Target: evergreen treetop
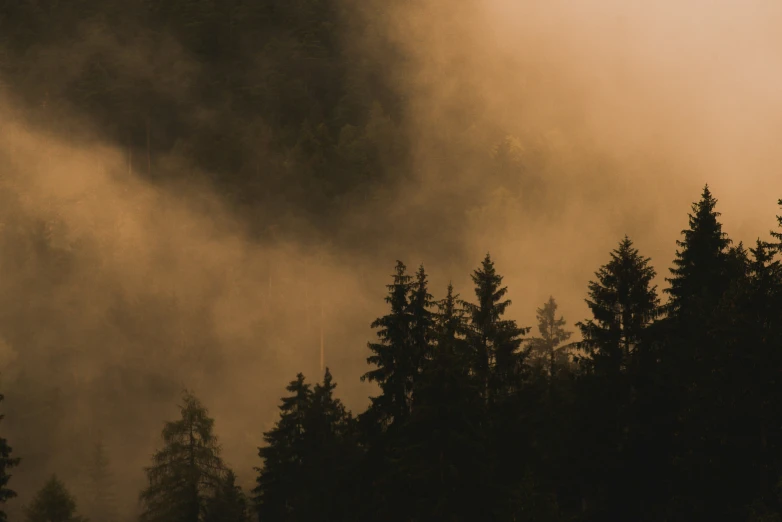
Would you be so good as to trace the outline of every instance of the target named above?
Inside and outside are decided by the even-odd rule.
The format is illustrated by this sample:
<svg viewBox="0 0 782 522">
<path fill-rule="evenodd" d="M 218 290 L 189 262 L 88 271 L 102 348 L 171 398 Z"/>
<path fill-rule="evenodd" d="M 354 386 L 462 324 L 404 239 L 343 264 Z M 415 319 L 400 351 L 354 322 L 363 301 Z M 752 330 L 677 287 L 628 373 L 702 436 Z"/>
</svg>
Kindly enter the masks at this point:
<svg viewBox="0 0 782 522">
<path fill-rule="evenodd" d="M 386 424 L 402 421 L 409 411 L 413 380 L 418 370 L 419 358 L 413 343 L 412 332 L 413 320 L 411 316 L 410 295 L 412 288 L 412 277 L 406 273 L 406 266 L 398 260 L 392 282 L 387 286 L 389 293 L 386 299 L 391 308 L 388 314 L 375 320 L 371 326 L 377 329 L 378 342 L 367 344 L 372 354 L 367 358 L 367 362 L 376 367 L 363 375 L 362 380 L 379 383 L 381 395 L 372 399 L 372 407 L 376 415 Z M 418 296 L 425 302 L 425 296 Z"/>
<path fill-rule="evenodd" d="M 689 216 L 689 228 L 682 231 L 683 239 L 677 241 L 678 248 L 674 262 L 674 267 L 670 269 L 671 277 L 665 280 L 671 285 L 664 291 L 671 296 L 668 306 L 669 313 L 676 315 L 692 303 L 717 299 L 725 287 L 727 251 L 731 241 L 723 231 L 719 219 L 720 213 L 715 210 L 717 202 L 706 184 L 703 190 L 701 199 L 692 205 L 692 212 Z"/>
<path fill-rule="evenodd" d="M 497 273 L 491 257 L 487 253 L 480 267 L 473 272 L 472 277 L 475 287 L 476 303 L 462 302 L 469 317 L 467 336 L 473 357 L 472 368 L 484 389 L 484 396 L 491 402 L 495 395 L 504 395 L 514 388 L 522 374 L 524 361 L 524 354 L 520 352 L 522 341 L 521 337 L 528 332 L 530 328 L 519 328 L 514 320 L 502 319 L 511 302 L 506 296 L 508 287 L 502 286 L 503 277 Z"/>
<path fill-rule="evenodd" d="M 562 343 L 570 339 L 572 332 L 566 330 L 565 327 L 566 322 L 563 316 L 557 317 L 558 304 L 552 295 L 542 307 L 536 309 L 536 314 L 538 322 L 538 330 L 541 337 L 531 338 L 530 343 L 531 353 L 535 354 L 540 362 L 547 357 L 548 369 L 549 375 L 554 376 L 558 349 Z"/>
<path fill-rule="evenodd" d="M 650 259 L 641 256 L 629 238 L 626 236 L 619 244 L 618 248 L 611 252 L 611 260 L 595 273 L 596 280 L 589 282 L 589 298 L 585 300 L 593 315 L 593 318 L 577 324 L 584 340 L 579 345 L 586 349 L 592 364 L 599 366 L 605 362 L 607 371 L 618 371 L 627 364 L 635 348 L 642 340 L 645 328 L 656 318 L 659 312 L 659 301 L 656 290 L 652 283 L 656 273 L 650 263 Z"/>
</svg>

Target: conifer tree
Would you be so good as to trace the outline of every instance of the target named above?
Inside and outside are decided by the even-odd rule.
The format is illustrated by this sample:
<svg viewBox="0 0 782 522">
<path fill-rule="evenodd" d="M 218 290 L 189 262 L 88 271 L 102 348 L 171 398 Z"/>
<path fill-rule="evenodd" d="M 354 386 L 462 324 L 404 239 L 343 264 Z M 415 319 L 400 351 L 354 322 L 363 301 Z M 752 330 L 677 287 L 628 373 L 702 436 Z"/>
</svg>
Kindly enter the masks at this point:
<svg viewBox="0 0 782 522">
<path fill-rule="evenodd" d="M 336 385 L 330 371 L 327 367 L 322 382 L 314 385 L 311 405 L 306 416 L 304 446 L 300 449 L 304 466 L 304 484 L 310 494 L 309 519 L 321 518 L 329 520 L 347 520 L 349 514 L 345 510 L 350 508 L 351 481 L 349 475 L 356 456 L 356 447 L 353 438 L 353 419 L 340 400 L 333 395 Z"/>
<path fill-rule="evenodd" d="M 715 210 L 717 201 L 705 185 L 700 201 L 692 205 L 692 212 L 689 216 L 689 229 L 682 231 L 684 238 L 676 241 L 678 246 L 674 267 L 670 269 L 671 277 L 667 279 L 671 286 L 664 291 L 671 296 L 667 307 L 669 314 L 678 315 L 697 311 L 691 308 L 713 305 L 727 287 L 727 250 L 731 242 L 723 230 L 719 219 L 720 213 Z"/>
<path fill-rule="evenodd" d="M 310 385 L 306 383 L 304 377 L 301 373 L 285 388 L 291 395 L 283 398 L 280 407 L 280 418 L 271 431 L 264 433 L 265 447 L 259 448 L 259 455 L 263 461 L 262 467 L 255 470 L 259 473 L 257 480 L 257 486 L 253 491 L 258 511 L 258 520 L 302 520 L 295 509 L 305 504 L 301 497 L 307 493 L 301 490 L 300 481 L 303 474 L 303 465 L 300 452 L 303 445 L 304 433 L 306 426 L 306 418 L 310 407 L 312 392 Z"/>
<path fill-rule="evenodd" d="M 335 387 L 330 371 L 326 369 L 323 381 L 311 390 L 300 373 L 287 389 L 294 395 L 282 399 L 280 419 L 272 430 L 263 435 L 268 446 L 258 449 L 264 464 L 259 470 L 255 494 L 260 520 L 311 520 L 319 518 L 330 520 L 345 520 L 344 508 L 350 504 L 342 499 L 349 498 L 349 489 L 346 485 L 348 467 L 353 461 L 353 448 L 351 436 L 352 418 L 339 400 L 332 395 Z"/>
<path fill-rule="evenodd" d="M 524 354 L 520 352 L 522 337 L 530 328 L 519 328 L 515 321 L 502 318 L 512 301 L 505 299 L 507 288 L 502 286 L 503 277 L 498 274 L 488 253 L 482 263 L 481 267 L 473 272 L 472 279 L 475 285 L 476 304 L 462 302 L 469 316 L 469 324 L 467 338 L 473 355 L 472 368 L 483 389 L 482 395 L 491 403 L 498 396 L 502 396 L 513 390 L 522 374 L 524 361 Z"/>
<path fill-rule="evenodd" d="M 180 407 L 181 419 L 166 423 L 162 433 L 164 447 L 153 455 L 153 465 L 145 469 L 149 484 L 141 495 L 143 506 L 141 522 L 166 522 L 170 520 L 178 520 L 184 522 L 199 522 L 204 520 L 209 499 L 214 497 L 224 480 L 226 469 L 220 456 L 220 448 L 213 432 L 214 421 L 209 416 L 207 410 L 191 392 L 184 392 L 183 403 Z"/>
<path fill-rule="evenodd" d="M 205 522 L 248 522 L 247 500 L 240 486 L 236 485 L 236 476 L 230 469 L 226 474 L 220 485 L 217 489 L 214 497 L 208 500 L 205 519 Z"/>
<path fill-rule="evenodd" d="M 556 318 L 558 305 L 553 297 L 549 297 L 549 300 L 540 308 L 536 309 L 540 337 L 531 339 L 531 347 L 533 352 L 542 360 L 547 360 L 548 371 L 550 376 L 553 377 L 555 373 L 555 364 L 558 357 L 560 345 L 571 337 L 572 333 L 564 329 L 566 322 L 563 316 Z"/>
<path fill-rule="evenodd" d="M 700 201 L 693 205 L 689 229 L 684 231 L 670 279 L 668 320 L 663 323 L 666 349 L 662 354 L 664 380 L 668 385 L 675 422 L 671 424 L 672 475 L 678 514 L 691 519 L 706 519 L 724 516 L 731 518 L 738 513 L 727 514 L 725 505 L 710 499 L 728 494 L 742 497 L 744 486 L 753 483 L 746 479 L 741 483 L 730 480 L 731 468 L 747 471 L 745 465 L 752 461 L 751 451 L 742 455 L 730 449 L 733 428 L 745 423 L 735 421 L 741 416 L 736 394 L 737 369 L 743 366 L 738 358 L 744 359 L 754 334 L 736 336 L 735 331 L 757 331 L 755 323 L 747 329 L 738 326 L 744 315 L 741 295 L 749 284 L 750 261 L 742 244 L 730 249 L 731 241 L 722 230 L 714 198 L 706 186 Z M 741 348 L 735 343 L 743 337 Z M 727 329 L 735 330 L 730 334 L 723 333 Z"/>
<path fill-rule="evenodd" d="M 633 457 L 635 448 L 630 446 L 636 433 L 631 429 L 636 425 L 639 370 L 642 359 L 646 330 L 658 314 L 659 300 L 652 282 L 656 274 L 648 258 L 642 257 L 626 235 L 616 249 L 611 252 L 610 261 L 595 273 L 596 279 L 590 282 L 587 303 L 592 313 L 592 319 L 577 323 L 583 338 L 579 346 L 586 354 L 578 360 L 587 372 L 580 380 L 577 392 L 581 407 L 576 421 L 581 440 L 591 448 L 589 452 L 575 457 L 576 472 L 583 481 L 581 485 L 584 502 L 604 519 L 624 519 L 630 515 L 625 509 L 632 504 L 638 489 L 628 486 L 628 477 L 633 476 L 626 468 Z M 611 491 L 616 491 L 619 498 L 612 499 Z"/>
<path fill-rule="evenodd" d="M 8 471 L 19 464 L 20 458 L 11 458 L 12 449 L 5 438 L 0 437 L 0 505 L 3 505 L 10 500 L 16 497 L 16 493 L 8 487 L 11 476 Z M 5 511 L 0 508 L 0 522 L 4 522 L 7 518 Z M 0 394 L 0 402 L 4 400 L 4 395 Z M 0 415 L 0 421 L 4 420 L 4 415 Z"/>
<path fill-rule="evenodd" d="M 428 520 L 476 520 L 486 515 L 485 505 L 491 481 L 486 436 L 483 424 L 484 404 L 474 377 L 470 372 L 468 347 L 464 338 L 465 318 L 458 306 L 458 297 L 449 284 L 446 298 L 438 303 L 439 310 L 434 327 L 436 344 L 431 358 L 426 364 L 414 390 L 414 407 L 397 447 L 396 462 L 407 485 L 409 510 L 415 513 L 417 518 Z"/>
<path fill-rule="evenodd" d="M 636 348 L 641 342 L 645 329 L 658 314 L 659 302 L 655 286 L 651 284 L 656 274 L 648 258 L 642 257 L 626 235 L 616 250 L 612 251 L 610 262 L 599 269 L 595 274 L 596 280 L 589 283 L 589 297 L 586 301 L 593 315 L 593 319 L 577 323 L 584 339 L 580 344 L 588 353 L 588 362 L 593 369 L 611 374 L 617 374 L 628 366 Z"/>
<path fill-rule="evenodd" d="M 428 291 L 428 279 L 422 264 L 417 271 L 415 280 L 412 284 L 409 303 L 409 314 L 411 325 L 411 340 L 412 356 L 411 367 L 414 371 L 408 386 L 411 394 L 415 384 L 415 380 L 425 364 L 431 357 L 433 338 L 434 314 L 431 310 L 434 305 L 433 297 Z"/>
<path fill-rule="evenodd" d="M 779 262 L 767 244 L 758 239 L 755 248 L 749 249 L 750 257 L 746 261 L 746 273 L 729 288 L 716 310 L 711 333 L 709 371 L 698 383 L 703 392 L 692 396 L 692 407 L 704 420 L 690 420 L 689 430 L 705 445 L 719 448 L 719 454 L 711 454 L 704 460 L 713 462 L 706 470 L 717 479 L 708 487 L 712 492 L 722 488 L 723 494 L 749 499 L 759 491 L 769 496 L 771 483 L 767 475 L 771 469 L 779 469 L 782 434 L 779 428 L 782 408 L 782 399 L 777 392 L 782 381 L 782 339 L 778 325 L 782 304 L 782 281 Z M 752 433 L 752 443 L 725 444 L 725 440 L 738 441 Z"/>
<path fill-rule="evenodd" d="M 401 422 L 409 412 L 412 386 L 417 370 L 418 359 L 415 353 L 412 340 L 410 308 L 411 277 L 406 273 L 406 267 L 401 261 L 397 261 L 396 270 L 391 284 L 387 286 L 389 293 L 385 300 L 391 307 L 390 313 L 374 321 L 371 328 L 377 328 L 378 342 L 367 344 L 372 354 L 366 361 L 376 367 L 362 376 L 362 380 L 379 383 L 382 395 L 372 398 L 372 413 L 385 424 Z"/>
<path fill-rule="evenodd" d="M 77 515 L 76 502 L 72 495 L 68 492 L 65 486 L 56 476 L 52 476 L 34 498 L 31 503 L 26 509 L 26 522 L 86 522 L 86 520 Z"/>
</svg>

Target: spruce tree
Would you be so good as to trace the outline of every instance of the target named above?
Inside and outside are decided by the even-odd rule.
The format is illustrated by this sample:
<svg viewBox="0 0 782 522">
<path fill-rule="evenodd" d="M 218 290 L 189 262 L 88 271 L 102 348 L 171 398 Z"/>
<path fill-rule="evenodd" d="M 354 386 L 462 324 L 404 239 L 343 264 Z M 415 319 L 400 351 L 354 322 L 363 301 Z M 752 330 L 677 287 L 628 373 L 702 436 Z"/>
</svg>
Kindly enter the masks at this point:
<svg viewBox="0 0 782 522">
<path fill-rule="evenodd" d="M 700 201 L 692 205 L 692 212 L 689 216 L 689 229 L 683 230 L 683 240 L 677 240 L 678 247 L 674 267 L 670 269 L 671 277 L 665 280 L 671 285 L 664 291 L 671 296 L 667 307 L 668 313 L 675 316 L 685 314 L 698 313 L 697 309 L 714 305 L 729 284 L 727 280 L 728 260 L 727 252 L 731 241 L 723 231 L 719 219 L 720 213 L 715 210 L 717 201 L 705 185 Z"/>
<path fill-rule="evenodd" d="M 595 273 L 596 279 L 590 282 L 587 303 L 592 313 L 592 319 L 577 323 L 583 338 L 579 346 L 586 354 L 578 360 L 586 372 L 579 381 L 577 391 L 580 408 L 575 419 L 577 430 L 590 451 L 574 458 L 574 471 L 582 481 L 581 486 L 583 501 L 598 517 L 606 519 L 626 519 L 633 516 L 634 499 L 643 492 L 637 484 L 630 485 L 630 478 L 635 476 L 630 464 L 636 456 L 634 444 L 637 420 L 640 416 L 637 405 L 646 337 L 646 330 L 658 314 L 659 300 L 652 282 L 656 274 L 648 258 L 642 256 L 626 235 L 616 249 L 611 252 L 610 261 Z M 617 492 L 615 499 L 611 491 Z"/>
<path fill-rule="evenodd" d="M 374 321 L 371 326 L 377 329 L 378 342 L 367 344 L 372 354 L 366 361 L 376 367 L 362 376 L 362 381 L 366 380 L 377 383 L 381 390 L 380 396 L 372 398 L 371 414 L 386 425 L 402 421 L 409 412 L 412 386 L 417 370 L 416 366 L 418 362 L 412 338 L 412 319 L 410 315 L 410 294 L 412 287 L 411 278 L 406 272 L 406 267 L 401 261 L 397 261 L 396 270 L 391 284 L 387 286 L 389 293 L 385 300 L 391 307 L 390 313 Z"/>
<path fill-rule="evenodd" d="M 310 493 L 308 519 L 322 518 L 328 520 L 347 520 L 353 501 L 351 497 L 353 483 L 349 474 L 356 459 L 356 447 L 353 437 L 354 426 L 352 417 L 343 404 L 333 393 L 337 386 L 330 371 L 327 367 L 322 382 L 314 385 L 311 404 L 305 419 L 305 429 L 303 445 L 300 451 L 304 465 L 303 484 Z"/>
<path fill-rule="evenodd" d="M 226 470 L 221 458 L 217 439 L 213 432 L 214 421 L 209 416 L 207 410 L 191 392 L 184 392 L 183 403 L 180 407 L 181 420 L 167 422 L 162 432 L 164 447 L 153 455 L 153 465 L 145 469 L 149 484 L 141 495 L 143 509 L 141 522 L 165 522 L 172 520 L 187 522 L 200 522 L 204 520 L 209 499 L 213 498 L 223 483 Z"/>
<path fill-rule="evenodd" d="M 693 394 L 692 407 L 699 415 L 700 421 L 690 420 L 690 429 L 706 447 L 718 448 L 718 453 L 704 454 L 706 472 L 715 478 L 708 489 L 714 492 L 721 488 L 723 496 L 729 495 L 749 501 L 759 492 L 768 500 L 775 481 L 768 475 L 779 468 L 782 438 L 780 427 L 782 404 L 778 391 L 782 378 L 779 370 L 782 366 L 782 339 L 778 325 L 782 302 L 782 281 L 779 262 L 767 244 L 758 239 L 746 262 L 746 273 L 727 290 L 716 311 L 711 334 L 709 374 L 698 383 L 704 391 L 701 395 Z"/>
<path fill-rule="evenodd" d="M 312 391 L 302 374 L 298 374 L 295 380 L 290 383 L 286 389 L 291 395 L 283 398 L 280 407 L 280 418 L 273 429 L 263 435 L 266 446 L 259 448 L 259 455 L 263 462 L 262 468 L 255 468 L 259 474 L 257 478 L 257 486 L 253 491 L 258 511 L 259 520 L 300 520 L 296 512 L 296 506 L 302 504 L 300 497 L 305 493 L 300 490 L 299 480 L 302 475 L 302 466 L 300 450 L 303 444 L 306 417 L 310 407 Z"/>
<path fill-rule="evenodd" d="M 434 334 L 435 344 L 432 357 L 426 364 L 414 390 L 413 400 L 414 408 L 397 445 L 394 455 L 396 464 L 406 485 L 407 515 L 422 520 L 476 520 L 485 516 L 491 481 L 488 447 L 484 422 L 484 405 L 475 377 L 471 374 L 468 348 L 464 335 L 466 328 L 464 315 L 458 306 L 458 297 L 449 284 L 447 295 L 438 305 Z"/>
<path fill-rule="evenodd" d="M 546 363 L 549 375 L 553 378 L 555 374 L 555 366 L 561 352 L 560 345 L 571 337 L 572 333 L 564 329 L 566 322 L 563 316 L 557 317 L 557 313 L 558 305 L 553 297 L 550 296 L 548 301 L 540 308 L 536 309 L 536 312 L 540 337 L 531 339 L 530 343 L 532 351 L 539 360 Z"/>
<path fill-rule="evenodd" d="M 511 303 L 506 297 L 508 289 L 502 285 L 503 278 L 496 271 L 491 257 L 487 254 L 479 268 L 471 276 L 475 285 L 476 304 L 462 302 L 469 318 L 466 335 L 471 354 L 471 369 L 484 403 L 485 417 L 482 421 L 484 434 L 489 442 L 484 459 L 491 472 L 491 479 L 483 490 L 486 494 L 483 499 L 484 509 L 490 509 L 493 516 L 507 516 L 512 491 L 522 476 L 530 453 L 529 440 L 527 397 L 522 393 L 527 369 L 526 352 L 521 351 L 522 337 L 531 329 L 518 327 L 515 321 L 503 317 Z"/>
<path fill-rule="evenodd" d="M 427 361 L 431 359 L 431 355 L 434 332 L 434 314 L 431 309 L 434 305 L 433 297 L 428 291 L 428 279 L 422 264 L 416 274 L 415 281 L 412 283 L 409 302 L 409 314 L 411 325 L 410 331 L 411 339 L 412 358 L 410 366 L 413 372 L 408 385 L 411 395 L 417 377 L 422 370 Z"/>
<path fill-rule="evenodd" d="M 508 288 L 502 286 L 503 277 L 498 274 L 488 253 L 480 266 L 472 275 L 477 303 L 462 302 L 469 316 L 467 339 L 472 352 L 471 366 L 483 390 L 482 394 L 490 403 L 514 390 L 521 378 L 524 364 L 524 355 L 520 350 L 522 338 L 530 328 L 519 328 L 514 320 L 502 319 L 511 301 L 505 298 Z"/>
<path fill-rule="evenodd" d="M 616 250 L 612 251 L 610 262 L 600 268 L 595 274 L 597 280 L 589 282 L 589 297 L 586 301 L 593 315 L 592 319 L 577 323 L 583 338 L 580 345 L 587 353 L 587 362 L 593 370 L 616 375 L 627 368 L 636 349 L 642 341 L 645 329 L 659 313 L 659 301 L 655 287 L 651 284 L 656 274 L 648 258 L 642 257 L 626 235 Z"/>
<path fill-rule="evenodd" d="M 257 486 L 254 490 L 259 520 L 277 520 L 304 521 L 319 518 L 330 520 L 345 519 L 345 507 L 350 504 L 342 499 L 349 498 L 349 488 L 343 487 L 347 482 L 347 468 L 353 461 L 351 431 L 352 420 L 339 399 L 332 396 L 335 386 L 330 372 L 327 368 L 323 381 L 311 389 L 301 374 L 286 388 L 292 395 L 282 399 L 279 419 L 272 430 L 264 434 L 266 446 L 259 449 L 259 455 L 263 460 L 263 466 L 258 469 Z"/>
<path fill-rule="evenodd" d="M 87 522 L 83 518 L 77 515 L 76 502 L 65 486 L 56 476 L 52 476 L 34 498 L 31 503 L 26 509 L 26 522 Z"/>
<path fill-rule="evenodd" d="M 3 505 L 12 499 L 16 497 L 16 493 L 8 487 L 11 476 L 8 471 L 19 464 L 20 458 L 11 458 L 12 449 L 5 438 L 0 437 L 0 505 Z M 4 510 L 0 509 L 0 522 L 5 522 L 7 516 Z M 0 402 L 4 401 L 4 396 L 0 393 Z M 4 420 L 4 415 L 0 415 L 0 421 Z"/>
</svg>

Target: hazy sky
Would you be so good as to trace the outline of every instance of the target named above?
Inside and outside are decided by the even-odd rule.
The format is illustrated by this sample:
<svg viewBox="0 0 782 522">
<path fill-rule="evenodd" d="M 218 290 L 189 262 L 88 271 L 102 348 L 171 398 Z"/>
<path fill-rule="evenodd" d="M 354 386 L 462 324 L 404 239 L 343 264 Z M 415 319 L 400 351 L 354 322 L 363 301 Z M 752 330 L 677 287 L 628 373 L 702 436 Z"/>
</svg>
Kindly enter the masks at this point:
<svg viewBox="0 0 782 522">
<path fill-rule="evenodd" d="M 388 74 L 408 96 L 412 117 L 407 123 L 416 182 L 387 194 L 387 199 L 354 209 L 344 221 L 349 228 L 386 213 L 393 242 L 381 253 L 344 253 L 292 237 L 273 247 L 249 240 L 242 222 L 204 185 L 168 190 L 146 184 L 128 170 L 126 152 L 111 145 L 79 142 L 27 125 L 23 108 L 0 102 L 2 188 L 20 202 L 14 213 L 61 222 L 62 230 L 53 232 L 64 244 L 81 241 L 89 254 L 49 299 L 58 305 L 73 337 L 86 339 L 82 345 L 56 348 L 71 351 L 67 370 L 78 383 L 99 383 L 107 368 L 149 364 L 197 392 L 214 413 L 228 459 L 245 483 L 252 480 L 260 434 L 275 421 L 277 399 L 298 370 L 314 378 L 319 366 L 320 324 L 323 316 L 326 354 L 343 396 L 353 409 L 362 409 L 372 388 L 359 384 L 371 333 L 367 325 L 383 310 L 384 287 L 398 256 L 413 269 L 422 261 L 430 271 L 435 296 L 441 297 L 450 279 L 464 298 L 472 295 L 468 274 L 490 250 L 510 288 L 511 316 L 532 327 L 535 309 L 554 294 L 570 326 L 588 313 L 583 301 L 588 280 L 626 233 L 665 276 L 690 207 L 707 181 L 718 199 L 727 233 L 750 243 L 774 227 L 777 199 L 782 196 L 782 148 L 777 145 L 782 127 L 782 4 L 772 0 L 623 2 L 618 0 L 438 2 L 400 2 L 375 19 L 377 31 L 403 48 L 410 59 L 405 64 L 388 63 Z M 133 341 L 120 341 L 119 328 L 106 320 L 120 300 L 136 302 L 152 295 L 167 295 L 179 303 L 174 314 L 157 316 L 171 326 L 157 333 L 156 351 L 146 363 L 133 358 Z M 474 198 L 487 173 L 481 170 L 494 147 L 509 135 L 517 158 L 544 187 L 532 197 L 507 188 Z M 176 415 L 175 402 L 158 403 L 151 392 L 138 398 L 138 422 L 148 435 L 119 454 L 115 467 L 132 469 L 134 485 L 157 442 L 162 421 Z M 17 373 L 20 347 L 5 339 L 0 360 L 5 374 Z M 385 58 L 358 39 L 354 46 L 378 61 Z M 206 345 L 219 347 L 215 355 L 193 355 Z M 20 434 L 25 428 L 9 417 L 7 429 Z M 97 423 L 93 413 L 85 412 L 78 425 Z M 458 216 L 447 229 L 436 216 Z M 123 438 L 107 432 L 109 450 Z M 431 244 L 447 240 L 450 247 L 438 252 Z M 370 1 L 361 7 L 369 15 L 378 7 Z M 68 465 L 66 456 L 48 466 Z M 24 296 L 5 298 L 5 307 Z"/>
</svg>

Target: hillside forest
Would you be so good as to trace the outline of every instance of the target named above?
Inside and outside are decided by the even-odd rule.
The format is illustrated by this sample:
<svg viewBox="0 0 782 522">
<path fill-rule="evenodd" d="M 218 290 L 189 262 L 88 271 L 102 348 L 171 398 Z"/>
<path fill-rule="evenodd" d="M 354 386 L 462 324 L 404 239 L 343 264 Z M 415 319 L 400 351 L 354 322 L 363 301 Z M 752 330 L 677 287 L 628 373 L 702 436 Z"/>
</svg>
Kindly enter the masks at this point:
<svg viewBox="0 0 782 522">
<path fill-rule="evenodd" d="M 688 195 L 689 213 L 674 196 L 654 212 L 634 207 L 629 194 L 643 194 L 642 176 L 621 178 L 618 159 L 588 141 L 511 118 L 477 78 L 426 67 L 442 58 L 434 41 L 480 8 L 473 0 L 443 11 L 437 2 L 324 0 L 0 0 L 0 437 L 0 522 L 124 522 L 495 521 L 499 522 L 704 521 L 782 522 L 782 215 L 749 244 L 727 235 L 712 184 Z M 675 255 L 671 261 L 640 248 L 670 207 L 688 224 L 679 235 L 665 238 Z M 507 284 L 510 270 L 527 272 L 524 282 L 562 280 L 534 310 L 521 310 L 531 290 Z M 533 246 L 526 250 L 510 248 L 501 240 L 511 227 L 494 211 L 506 204 Z M 549 77 L 519 88 L 519 98 L 551 87 Z M 574 244 L 600 248 L 611 242 L 594 265 Z M 631 156 L 654 171 L 666 163 L 655 156 Z M 588 208 L 595 221 L 573 221 L 572 208 Z M 773 207 L 778 195 L 751 207 Z"/>
</svg>

